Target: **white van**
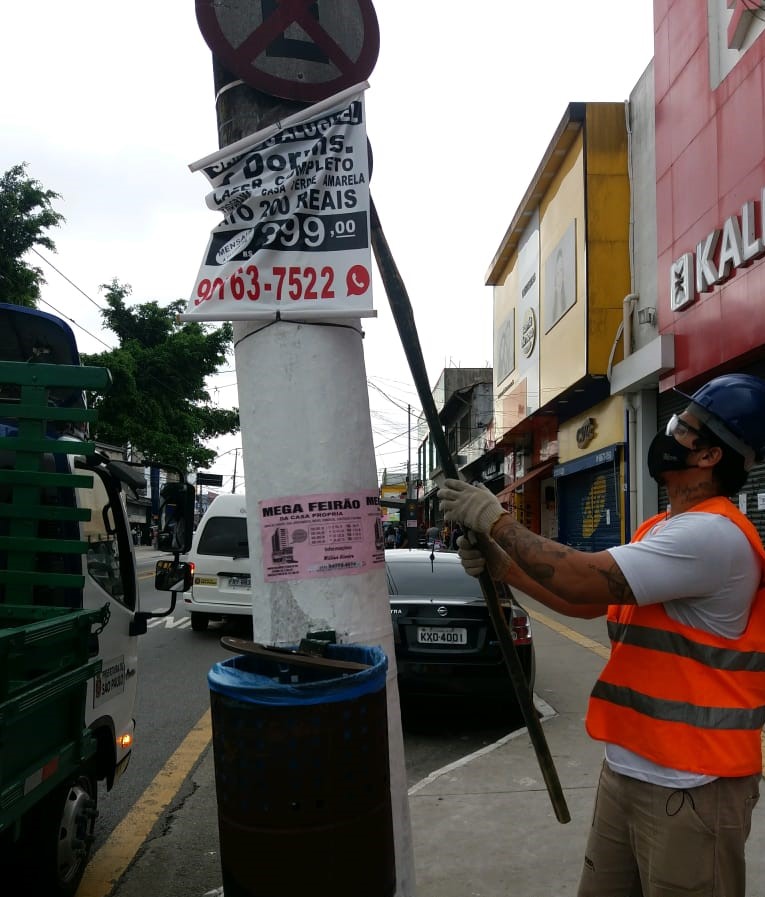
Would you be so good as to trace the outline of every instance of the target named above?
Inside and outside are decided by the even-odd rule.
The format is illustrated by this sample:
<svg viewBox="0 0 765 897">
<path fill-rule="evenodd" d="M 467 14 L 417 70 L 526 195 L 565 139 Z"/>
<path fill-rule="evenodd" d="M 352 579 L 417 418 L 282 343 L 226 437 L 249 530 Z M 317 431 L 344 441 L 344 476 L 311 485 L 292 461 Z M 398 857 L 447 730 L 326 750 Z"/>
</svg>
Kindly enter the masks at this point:
<svg viewBox="0 0 765 897">
<path fill-rule="evenodd" d="M 220 620 L 231 616 L 252 615 L 251 572 L 247 528 L 246 496 L 239 494 L 222 494 L 217 496 L 201 519 L 193 537 L 191 549 L 186 559 L 194 565 L 191 591 L 184 593 L 184 602 L 191 613 L 191 626 L 194 631 L 205 631 L 210 620 Z"/>
</svg>

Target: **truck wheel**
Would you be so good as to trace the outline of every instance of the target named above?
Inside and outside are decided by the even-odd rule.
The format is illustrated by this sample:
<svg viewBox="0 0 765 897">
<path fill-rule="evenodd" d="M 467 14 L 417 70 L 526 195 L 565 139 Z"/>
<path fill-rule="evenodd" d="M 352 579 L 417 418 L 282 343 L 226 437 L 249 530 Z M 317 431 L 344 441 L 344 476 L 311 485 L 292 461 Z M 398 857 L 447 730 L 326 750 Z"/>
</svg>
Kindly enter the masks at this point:
<svg viewBox="0 0 765 897">
<path fill-rule="evenodd" d="M 198 632 L 206 631 L 209 623 L 209 617 L 205 614 L 197 612 L 191 612 L 191 627 L 193 631 Z"/>
<path fill-rule="evenodd" d="M 57 897 L 74 897 L 86 868 L 94 838 L 93 832 L 97 814 L 97 782 L 90 772 L 83 769 L 77 773 L 69 783 L 54 790 L 32 812 L 35 818 L 30 818 L 30 832 L 37 847 L 32 864 L 28 865 L 38 889 L 33 892 Z"/>
</svg>

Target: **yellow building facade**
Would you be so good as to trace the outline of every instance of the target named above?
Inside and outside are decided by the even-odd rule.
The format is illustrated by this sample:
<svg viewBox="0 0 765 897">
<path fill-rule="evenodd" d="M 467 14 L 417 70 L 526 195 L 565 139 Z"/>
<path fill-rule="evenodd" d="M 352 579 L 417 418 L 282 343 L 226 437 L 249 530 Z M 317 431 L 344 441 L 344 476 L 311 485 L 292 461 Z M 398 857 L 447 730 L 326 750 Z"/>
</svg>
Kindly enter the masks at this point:
<svg viewBox="0 0 765 897">
<path fill-rule="evenodd" d="M 498 442 L 506 449 L 508 486 L 499 496 L 511 511 L 521 507 L 530 528 L 578 547 L 598 549 L 621 541 L 624 536 L 625 418 L 622 398 L 609 396 L 610 367 L 621 359 L 620 329 L 624 300 L 630 289 L 630 199 L 627 133 L 623 103 L 570 104 L 510 225 L 489 269 L 486 282 L 494 287 L 494 369 L 495 425 Z"/>
</svg>

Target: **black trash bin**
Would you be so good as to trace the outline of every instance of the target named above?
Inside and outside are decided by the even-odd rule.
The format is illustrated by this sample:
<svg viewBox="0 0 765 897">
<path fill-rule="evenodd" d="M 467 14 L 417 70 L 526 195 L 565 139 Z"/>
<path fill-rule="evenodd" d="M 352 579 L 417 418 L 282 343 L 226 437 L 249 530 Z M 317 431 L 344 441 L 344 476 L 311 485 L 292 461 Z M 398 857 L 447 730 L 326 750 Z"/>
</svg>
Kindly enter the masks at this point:
<svg viewBox="0 0 765 897">
<path fill-rule="evenodd" d="M 209 676 L 222 874 L 225 897 L 300 897 L 310 894 L 333 897 L 392 897 L 396 890 L 389 766 L 386 687 L 387 657 L 380 648 L 356 645 L 329 645 L 326 658 L 368 664 L 368 669 L 343 675 L 334 670 L 289 666 L 289 659 L 241 655 L 213 665 Z"/>
</svg>

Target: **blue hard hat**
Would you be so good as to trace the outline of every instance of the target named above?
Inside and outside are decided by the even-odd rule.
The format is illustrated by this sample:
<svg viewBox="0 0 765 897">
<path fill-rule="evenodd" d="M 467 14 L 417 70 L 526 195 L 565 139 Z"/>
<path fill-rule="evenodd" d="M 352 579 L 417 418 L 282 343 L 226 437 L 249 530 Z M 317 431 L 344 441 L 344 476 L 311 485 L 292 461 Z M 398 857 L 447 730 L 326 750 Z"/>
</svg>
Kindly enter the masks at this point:
<svg viewBox="0 0 765 897">
<path fill-rule="evenodd" d="M 747 374 L 726 374 L 713 379 L 689 396 L 677 389 L 690 403 L 688 410 L 725 443 L 744 457 L 746 470 L 765 457 L 765 381 L 758 377 Z"/>
</svg>

